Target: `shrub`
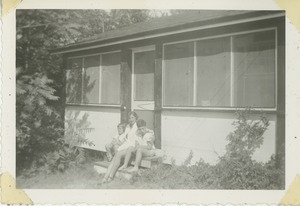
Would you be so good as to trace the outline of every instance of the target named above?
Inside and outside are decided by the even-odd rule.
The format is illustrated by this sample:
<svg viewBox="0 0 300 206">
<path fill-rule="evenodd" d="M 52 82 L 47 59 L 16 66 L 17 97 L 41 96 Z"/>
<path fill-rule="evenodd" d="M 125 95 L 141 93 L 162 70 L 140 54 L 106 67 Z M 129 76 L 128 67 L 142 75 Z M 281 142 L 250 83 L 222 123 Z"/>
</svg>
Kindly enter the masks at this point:
<svg viewBox="0 0 300 206">
<path fill-rule="evenodd" d="M 63 136 L 63 119 L 60 113 L 56 109 L 51 106 L 49 106 L 52 101 L 57 101 L 58 97 L 54 95 L 55 90 L 51 86 L 54 82 L 47 77 L 48 76 L 37 73 L 30 76 L 23 73 L 20 68 L 17 68 L 16 73 L 17 73 L 16 80 L 16 149 L 17 175 L 23 170 L 40 165 L 40 157 L 44 154 L 53 151 L 57 138 Z"/>
<path fill-rule="evenodd" d="M 269 180 L 268 171 L 266 168 L 265 164 L 257 162 L 252 159 L 253 153 L 263 144 L 263 135 L 269 125 L 268 119 L 262 114 L 260 116 L 258 120 L 250 120 L 252 114 L 250 108 L 243 111 L 237 111 L 237 119 L 233 123 L 235 130 L 228 135 L 226 139 L 230 142 L 226 146 L 226 152 L 224 156 L 219 157 L 219 161 L 215 168 L 216 176 L 218 176 L 218 184 L 225 189 L 261 189 L 268 188 L 270 184 Z"/>
<path fill-rule="evenodd" d="M 182 189 L 186 188 L 193 189 L 275 189 L 284 189 L 284 168 L 280 168 L 276 167 L 275 155 L 266 163 L 261 163 L 252 159 L 253 153 L 263 144 L 263 135 L 269 125 L 268 120 L 262 113 L 258 120 L 250 120 L 252 114 L 250 108 L 243 111 L 237 111 L 237 118 L 233 123 L 235 130 L 227 136 L 228 143 L 226 146 L 226 151 L 224 155 L 220 157 L 217 165 L 211 165 L 204 162 L 201 158 L 195 165 L 189 165 L 193 156 L 192 150 L 182 165 L 178 166 L 174 165 L 168 165 L 160 164 L 158 167 L 142 172 L 141 176 L 134 176 L 133 184 L 138 181 L 145 184 L 152 185 L 159 188 L 176 189 Z"/>
<path fill-rule="evenodd" d="M 87 119 L 88 116 L 85 114 L 81 119 L 77 119 L 78 116 L 73 117 L 66 120 L 65 136 L 63 138 L 59 138 L 56 142 L 56 149 L 52 152 L 48 153 L 44 156 L 44 160 L 45 164 L 42 170 L 46 170 L 46 172 L 54 172 L 59 171 L 63 172 L 66 168 L 77 166 L 85 162 L 85 149 L 79 146 L 85 144 L 89 146 L 95 145 L 84 136 L 89 132 L 93 131 L 93 128 L 88 128 L 89 125 Z"/>
<path fill-rule="evenodd" d="M 261 113 L 259 120 L 250 120 L 251 112 L 250 108 L 245 110 L 241 110 L 236 112 L 237 118 L 233 123 L 235 127 L 235 131 L 230 133 L 226 138 L 229 142 L 226 147 L 226 155 L 233 158 L 242 156 L 246 158 L 251 158 L 256 149 L 257 149 L 262 145 L 263 141 L 263 135 L 269 126 L 269 122 L 267 118 Z"/>
<path fill-rule="evenodd" d="M 150 186 L 150 187 L 168 189 L 195 189 L 197 188 L 194 182 L 194 178 L 193 177 L 190 173 L 187 166 L 183 166 L 183 165 L 180 166 L 163 164 L 159 164 L 157 167 L 142 171 L 140 175 L 135 175 L 132 180 L 131 179 L 133 185 L 134 184 L 138 183 Z"/>
</svg>

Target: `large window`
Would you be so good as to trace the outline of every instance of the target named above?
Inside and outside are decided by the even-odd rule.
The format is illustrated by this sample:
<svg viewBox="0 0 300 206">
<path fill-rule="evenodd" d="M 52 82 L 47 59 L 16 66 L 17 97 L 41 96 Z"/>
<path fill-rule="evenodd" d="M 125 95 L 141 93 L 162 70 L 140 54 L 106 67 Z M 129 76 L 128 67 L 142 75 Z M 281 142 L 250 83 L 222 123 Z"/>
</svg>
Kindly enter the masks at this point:
<svg viewBox="0 0 300 206">
<path fill-rule="evenodd" d="M 194 92 L 193 88 L 194 80 L 193 82 L 194 72 L 194 59 L 193 61 L 194 55 L 193 42 L 188 42 L 190 43 L 185 43 L 169 45 L 165 46 L 164 55 L 164 59 L 165 69 L 164 73 L 165 83 L 165 92 L 166 96 L 165 101 L 165 105 L 170 105 L 193 106 L 193 92 Z"/>
<path fill-rule="evenodd" d="M 134 68 L 135 80 L 134 78 L 135 83 L 134 100 L 139 101 L 153 101 L 154 99 L 154 79 L 155 57 L 155 52 L 153 51 L 143 51 L 145 52 L 140 52 L 134 53 Z"/>
<path fill-rule="evenodd" d="M 276 85 L 275 76 L 275 30 L 267 30 L 269 31 L 252 32 L 244 34 L 180 43 L 169 44 L 164 46 L 164 71 L 163 75 L 164 91 L 164 106 L 187 106 L 210 107 L 244 107 L 248 106 L 258 108 L 275 108 L 275 89 Z"/>
<path fill-rule="evenodd" d="M 69 59 L 68 64 L 67 74 L 66 95 L 66 103 L 85 104 L 120 104 L 120 53 L 109 53 L 107 54 L 97 55 L 85 57 Z"/>
<path fill-rule="evenodd" d="M 275 31 L 263 32 L 233 37 L 234 66 L 235 72 L 235 84 L 236 92 L 235 105 L 239 106 L 250 105 L 258 107 L 275 107 Z"/>
<path fill-rule="evenodd" d="M 119 104 L 120 102 L 120 65 L 121 57 L 120 53 L 116 53 L 112 54 L 108 54 L 102 55 L 102 78 L 101 92 L 102 90 L 101 97 L 101 103 L 112 104 Z"/>
<path fill-rule="evenodd" d="M 230 106 L 230 39 L 227 37 L 225 38 L 197 41 L 196 44 L 197 78 L 197 97 L 196 106 Z"/>
<path fill-rule="evenodd" d="M 66 102 L 73 103 L 79 103 L 81 102 L 82 90 L 82 59 L 74 59 L 71 61 L 69 61 L 68 66 L 69 68 L 66 72 L 66 83 L 67 81 L 66 88 Z"/>
<path fill-rule="evenodd" d="M 100 57 L 98 56 L 90 56 L 92 57 L 87 57 L 83 59 L 84 66 L 84 70 L 83 89 L 83 103 L 90 103 L 92 104 L 99 103 L 99 85 L 100 61 Z"/>
</svg>

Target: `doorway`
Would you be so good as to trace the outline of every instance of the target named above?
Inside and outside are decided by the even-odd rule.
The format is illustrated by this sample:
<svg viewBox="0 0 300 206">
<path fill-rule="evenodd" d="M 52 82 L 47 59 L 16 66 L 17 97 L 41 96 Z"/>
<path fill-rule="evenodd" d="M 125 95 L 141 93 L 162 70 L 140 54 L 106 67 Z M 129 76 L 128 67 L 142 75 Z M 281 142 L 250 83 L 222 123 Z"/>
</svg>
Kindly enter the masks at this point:
<svg viewBox="0 0 300 206">
<path fill-rule="evenodd" d="M 154 45 L 149 47 L 146 47 L 133 49 L 132 58 L 132 93 L 131 91 L 132 96 L 131 101 L 132 105 L 132 110 L 138 114 L 140 119 L 144 119 L 146 121 L 148 129 L 154 130 L 154 111 L 155 107 L 154 98 L 154 86 L 155 56 L 155 49 Z"/>
</svg>

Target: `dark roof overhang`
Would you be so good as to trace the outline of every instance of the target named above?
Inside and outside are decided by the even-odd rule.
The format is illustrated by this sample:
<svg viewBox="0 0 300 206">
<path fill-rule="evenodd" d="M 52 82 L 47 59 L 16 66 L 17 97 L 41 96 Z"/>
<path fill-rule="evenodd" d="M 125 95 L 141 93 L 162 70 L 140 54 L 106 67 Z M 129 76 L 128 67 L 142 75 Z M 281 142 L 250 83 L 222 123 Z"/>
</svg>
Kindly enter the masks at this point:
<svg viewBox="0 0 300 206">
<path fill-rule="evenodd" d="M 88 49 L 98 48 L 106 46 L 121 44 L 122 43 L 135 41 L 178 33 L 216 27 L 224 25 L 236 24 L 238 23 L 255 21 L 265 19 L 276 18 L 284 15 L 284 11 L 234 11 L 198 10 L 196 13 L 193 9 L 193 12 L 184 14 L 165 17 L 154 19 L 150 21 L 136 24 L 102 33 L 92 38 L 84 40 L 80 42 L 68 45 L 64 47 L 58 48 L 51 50 L 51 54 L 60 54 L 73 52 Z"/>
</svg>

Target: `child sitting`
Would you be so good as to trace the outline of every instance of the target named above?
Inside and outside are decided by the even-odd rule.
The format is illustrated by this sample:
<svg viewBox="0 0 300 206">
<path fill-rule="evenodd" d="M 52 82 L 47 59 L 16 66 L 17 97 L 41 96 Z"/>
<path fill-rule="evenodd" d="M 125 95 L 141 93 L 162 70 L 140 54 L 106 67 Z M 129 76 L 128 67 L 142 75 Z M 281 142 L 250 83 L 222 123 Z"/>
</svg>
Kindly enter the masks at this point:
<svg viewBox="0 0 300 206">
<path fill-rule="evenodd" d="M 120 146 L 122 145 L 125 140 L 126 136 L 124 132 L 125 132 L 125 124 L 120 123 L 117 127 L 118 133 L 113 138 L 112 142 L 108 144 L 105 146 L 107 154 L 108 160 L 111 161 L 114 155 L 117 151 Z"/>
<path fill-rule="evenodd" d="M 146 127 L 146 123 L 143 119 L 139 119 L 136 124 L 137 124 L 138 129 L 136 133 L 136 143 L 135 147 L 130 147 L 127 149 L 125 158 L 124 163 L 120 168 L 120 170 L 127 168 L 130 160 L 131 156 L 132 153 L 136 153 L 135 164 L 135 166 L 130 170 L 131 172 L 138 171 L 139 166 L 143 157 L 147 157 L 154 156 L 155 154 L 154 139 L 155 141 L 154 132 Z"/>
</svg>

